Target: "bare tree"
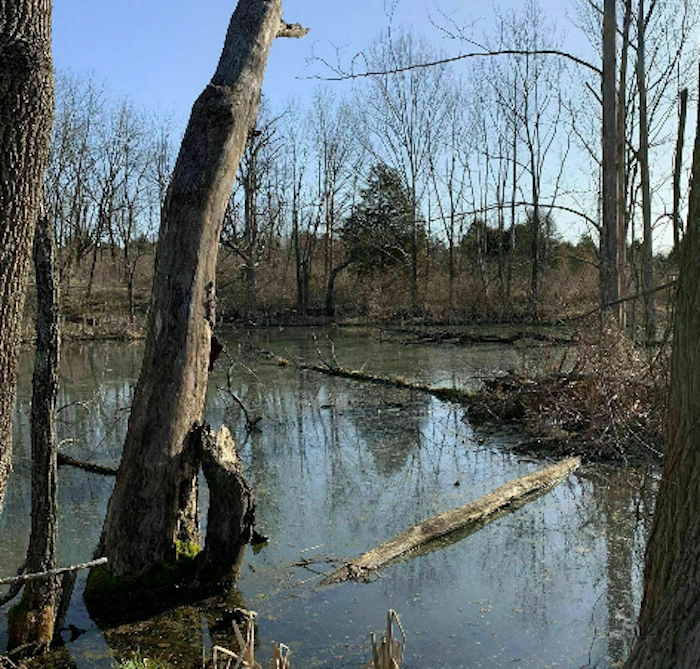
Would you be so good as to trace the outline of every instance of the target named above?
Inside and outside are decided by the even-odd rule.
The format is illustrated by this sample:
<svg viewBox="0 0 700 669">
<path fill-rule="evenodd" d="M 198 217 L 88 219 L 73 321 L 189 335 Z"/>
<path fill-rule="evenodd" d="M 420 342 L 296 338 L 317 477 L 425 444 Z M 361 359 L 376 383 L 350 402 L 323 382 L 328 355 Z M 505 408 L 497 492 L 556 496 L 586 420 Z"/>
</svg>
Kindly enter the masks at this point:
<svg viewBox="0 0 700 669">
<path fill-rule="evenodd" d="M 617 160 L 617 129 L 616 120 L 617 96 L 616 33 L 617 29 L 616 16 L 616 0 L 604 0 L 603 28 L 602 109 L 602 215 L 600 245 L 600 298 L 601 306 L 616 303 L 619 296 L 618 267 L 617 185 L 618 181 Z"/>
<path fill-rule="evenodd" d="M 414 63 L 434 61 L 435 57 L 428 45 L 410 32 L 388 32 L 375 41 L 370 51 L 370 66 L 388 72 L 372 77 L 372 85 L 365 99 L 370 143 L 368 148 L 377 161 L 382 161 L 399 170 L 411 195 L 413 215 L 413 237 L 410 262 L 410 284 L 411 306 L 414 311 L 418 308 L 419 243 L 421 236 L 420 200 L 428 167 L 430 147 L 437 145 L 436 134 L 442 131 L 447 108 L 443 93 L 449 78 L 446 66 L 440 65 L 426 69 L 401 69 Z"/>
<path fill-rule="evenodd" d="M 644 292 L 645 336 L 646 341 L 649 345 L 655 340 L 656 326 L 656 318 L 653 288 L 653 248 L 651 210 L 651 191 L 649 157 L 649 132 L 647 104 L 647 90 L 645 48 L 645 40 L 647 16 L 645 12 L 644 0 L 639 0 L 637 19 L 637 82 L 639 98 L 639 155 L 642 196 L 643 230 L 642 273 L 642 287 Z"/>
<path fill-rule="evenodd" d="M 246 308 L 252 313 L 257 307 L 257 268 L 280 225 L 282 204 L 279 197 L 273 196 L 273 187 L 271 183 L 273 167 L 281 148 L 281 140 L 278 133 L 278 118 L 271 118 L 263 111 L 259 116 L 256 127 L 249 135 L 241 163 L 238 179 L 239 188 L 234 189 L 225 214 L 222 243 L 240 257 L 243 263 L 246 287 Z"/>
<path fill-rule="evenodd" d="M 34 245 L 34 259 L 37 289 L 36 348 L 31 409 L 32 484 L 31 501 L 31 531 L 25 571 L 32 574 L 56 569 L 57 515 L 57 472 L 55 430 L 55 419 L 58 379 L 60 336 L 58 286 L 53 235 L 48 218 L 42 215 L 37 224 Z M 61 608 L 61 588 L 57 577 L 50 576 L 44 579 L 31 580 L 25 586 L 22 598 L 8 617 L 8 648 L 23 648 L 24 656 L 46 652 L 59 630 L 56 626 Z M 64 595 L 69 598 L 72 591 L 72 583 Z"/>
</svg>

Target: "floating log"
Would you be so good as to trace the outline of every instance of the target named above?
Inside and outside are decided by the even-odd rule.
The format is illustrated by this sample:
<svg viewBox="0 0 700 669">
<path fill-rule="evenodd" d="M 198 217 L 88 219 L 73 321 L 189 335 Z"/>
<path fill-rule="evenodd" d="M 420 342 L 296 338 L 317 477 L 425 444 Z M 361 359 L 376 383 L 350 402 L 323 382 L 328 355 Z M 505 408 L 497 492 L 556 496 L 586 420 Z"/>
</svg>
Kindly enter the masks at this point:
<svg viewBox="0 0 700 669">
<path fill-rule="evenodd" d="M 363 580 L 388 563 L 434 540 L 475 525 L 482 526 L 502 515 L 503 511 L 542 493 L 554 487 L 579 467 L 581 463 L 580 457 L 573 457 L 509 482 L 492 492 L 485 495 L 470 503 L 425 520 L 365 553 L 355 560 L 334 571 L 321 581 L 321 585 L 328 585 L 349 580 Z"/>
</svg>

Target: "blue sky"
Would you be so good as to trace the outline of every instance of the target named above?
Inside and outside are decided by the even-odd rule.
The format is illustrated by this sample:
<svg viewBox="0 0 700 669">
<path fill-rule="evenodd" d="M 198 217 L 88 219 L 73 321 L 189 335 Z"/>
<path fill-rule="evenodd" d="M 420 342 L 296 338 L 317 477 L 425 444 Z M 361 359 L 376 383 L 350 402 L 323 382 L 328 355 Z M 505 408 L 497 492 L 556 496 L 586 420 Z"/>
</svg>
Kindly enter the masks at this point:
<svg viewBox="0 0 700 669">
<path fill-rule="evenodd" d="M 199 2 L 180 0 L 120 0 L 116 2 L 96 2 L 92 0 L 62 0 L 54 3 L 54 56 L 57 70 L 70 70 L 78 74 L 92 74 L 117 97 L 127 96 L 148 109 L 172 113 L 176 127 L 185 124 L 192 104 L 212 75 L 217 62 L 230 16 L 236 0 L 206 0 Z M 389 24 L 387 5 L 391 0 L 356 0 L 339 2 L 332 0 L 284 0 L 285 20 L 301 23 L 313 30 L 303 40 L 277 40 L 272 49 L 264 89 L 274 106 L 284 104 L 290 97 L 306 99 L 319 82 L 305 78 L 327 72 L 321 65 L 307 63 L 316 52 L 333 58 L 337 46 L 348 59 L 368 45 L 377 34 Z M 440 11 L 462 24 L 478 20 L 477 34 L 487 29 L 493 11 L 490 4 L 456 0 L 398 0 L 393 23 L 412 27 L 449 51 L 457 51 L 460 45 L 444 40 L 430 18 L 440 19 Z M 565 3 L 560 0 L 541 0 L 541 4 L 566 28 Z M 520 0 L 505 0 L 497 4 L 504 8 L 521 6 Z"/>
</svg>

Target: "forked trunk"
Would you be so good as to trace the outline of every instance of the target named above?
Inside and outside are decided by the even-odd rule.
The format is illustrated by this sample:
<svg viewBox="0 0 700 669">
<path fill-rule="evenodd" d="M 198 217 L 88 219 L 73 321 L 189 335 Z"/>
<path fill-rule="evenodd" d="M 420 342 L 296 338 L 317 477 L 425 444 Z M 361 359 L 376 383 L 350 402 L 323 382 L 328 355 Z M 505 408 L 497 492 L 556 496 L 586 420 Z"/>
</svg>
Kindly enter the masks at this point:
<svg viewBox="0 0 700 669">
<path fill-rule="evenodd" d="M 163 208 L 145 356 L 134 399 L 121 465 L 108 509 L 101 541 L 102 553 L 109 558 L 108 570 L 115 575 L 136 572 L 176 556 L 177 539 L 199 539 L 177 523 L 182 511 L 193 503 L 180 491 L 192 491 L 195 487 L 182 479 L 190 458 L 182 452 L 192 430 L 200 424 L 206 394 L 212 330 L 216 316 L 215 269 L 222 221 L 248 135 L 256 119 L 261 85 L 270 47 L 276 35 L 299 36 L 305 31 L 281 22 L 281 0 L 240 0 L 232 17 L 216 73 L 194 105 Z"/>
</svg>

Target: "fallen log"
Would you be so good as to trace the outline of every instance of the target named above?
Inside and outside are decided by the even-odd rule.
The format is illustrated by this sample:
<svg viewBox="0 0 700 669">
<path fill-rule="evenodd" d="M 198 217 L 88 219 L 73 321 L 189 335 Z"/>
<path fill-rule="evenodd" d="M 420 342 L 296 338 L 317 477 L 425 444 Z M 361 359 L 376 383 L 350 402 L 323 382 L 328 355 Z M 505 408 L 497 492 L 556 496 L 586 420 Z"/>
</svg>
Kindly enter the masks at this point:
<svg viewBox="0 0 700 669">
<path fill-rule="evenodd" d="M 57 453 L 57 466 L 69 466 L 81 469 L 88 472 L 108 476 L 116 476 L 117 472 L 117 468 L 115 468 L 90 462 L 79 460 L 64 453 Z"/>
<path fill-rule="evenodd" d="M 298 370 L 311 371 L 331 376 L 383 386 L 410 390 L 429 394 L 439 399 L 465 405 L 469 405 L 473 397 L 471 393 L 456 388 L 444 387 L 434 387 L 424 383 L 411 382 L 401 376 L 393 377 L 384 377 L 360 370 L 354 370 L 335 365 L 323 364 L 311 364 L 292 360 L 279 356 L 268 350 L 252 347 L 255 352 L 275 361 L 276 365 L 282 367 L 295 366 Z"/>
<path fill-rule="evenodd" d="M 408 338 L 403 342 L 405 345 L 450 343 L 456 345 L 494 344 L 512 345 L 521 340 L 530 340 L 535 342 L 546 343 L 561 346 L 569 346 L 577 342 L 580 338 L 576 334 L 561 336 L 550 333 L 527 330 L 514 330 L 507 333 L 487 333 L 465 332 L 436 331 L 416 332 L 411 333 L 412 338 Z"/>
<path fill-rule="evenodd" d="M 355 560 L 332 572 L 321 581 L 320 585 L 329 585 L 350 580 L 366 580 L 371 574 L 387 564 L 428 543 L 457 531 L 476 525 L 482 526 L 502 515 L 505 510 L 551 489 L 577 469 L 581 463 L 580 457 L 573 457 L 509 482 L 492 492 L 485 495 L 470 503 L 425 520 L 365 553 Z"/>
</svg>

